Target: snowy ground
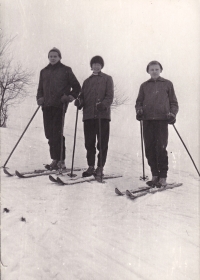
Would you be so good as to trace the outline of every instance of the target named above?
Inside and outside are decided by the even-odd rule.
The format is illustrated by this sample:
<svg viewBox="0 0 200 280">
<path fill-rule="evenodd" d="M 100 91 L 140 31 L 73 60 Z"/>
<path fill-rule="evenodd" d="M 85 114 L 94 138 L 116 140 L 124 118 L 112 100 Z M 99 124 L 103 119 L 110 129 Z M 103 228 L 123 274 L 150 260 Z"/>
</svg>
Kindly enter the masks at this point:
<svg viewBox="0 0 200 280">
<path fill-rule="evenodd" d="M 138 179 L 142 175 L 139 128 L 136 121 L 137 131 L 130 130 L 125 136 L 122 125 L 117 133 L 114 129 L 117 124 L 113 120 L 111 130 L 110 146 L 106 168 L 106 173 L 113 172 L 121 173 L 123 178 L 110 180 L 103 184 L 93 182 L 70 186 L 59 186 L 50 182 L 46 176 L 29 179 L 21 179 L 14 177 L 7 177 L 1 170 L 1 187 L 2 205 L 1 214 L 2 252 L 1 256 L 2 280 L 45 280 L 50 279 L 61 280 L 66 279 L 73 280 L 77 279 L 86 280 L 133 280 L 137 279 L 154 280 L 195 280 L 199 279 L 199 178 L 186 153 L 181 143 L 171 129 L 171 138 L 176 140 L 170 140 L 168 149 L 170 165 L 169 182 L 175 181 L 184 183 L 182 187 L 154 194 L 148 194 L 135 200 L 117 196 L 114 191 L 117 186 L 120 190 L 135 189 L 146 184 Z M 44 137 L 40 112 L 33 122 L 8 163 L 11 172 L 17 169 L 21 171 L 30 169 L 41 168 L 43 163 L 49 163 L 47 142 Z M 4 163 L 22 132 L 28 120 L 21 123 L 18 111 L 17 121 L 7 128 L 1 129 L 1 165 Z M 85 168 L 86 163 L 81 119 L 80 115 L 77 137 L 77 144 L 75 162 L 75 166 Z M 66 119 L 66 127 L 65 131 L 68 155 L 67 166 L 71 165 L 71 156 L 73 141 L 73 127 L 74 121 L 73 117 Z M 146 161 L 145 173 L 150 176 Z M 3 208 L 9 209 L 8 214 Z"/>
</svg>

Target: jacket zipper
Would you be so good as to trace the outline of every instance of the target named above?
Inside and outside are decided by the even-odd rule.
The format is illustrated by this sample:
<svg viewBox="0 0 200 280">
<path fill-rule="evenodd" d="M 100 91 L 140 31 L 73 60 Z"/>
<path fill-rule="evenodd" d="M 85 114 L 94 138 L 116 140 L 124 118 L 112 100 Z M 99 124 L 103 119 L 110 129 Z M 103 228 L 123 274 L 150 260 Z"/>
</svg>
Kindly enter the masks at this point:
<svg viewBox="0 0 200 280">
<path fill-rule="evenodd" d="M 155 95 L 157 91 L 156 81 L 155 79 Z M 155 105 L 154 108 L 154 114 L 153 119 L 155 119 Z"/>
<path fill-rule="evenodd" d="M 51 93 L 51 84 L 52 78 L 51 80 L 52 74 L 51 68 L 50 70 L 50 77 L 49 90 L 49 98 L 48 98 L 52 103 L 52 97 L 50 91 Z M 48 103 L 47 105 L 49 105 Z"/>
</svg>

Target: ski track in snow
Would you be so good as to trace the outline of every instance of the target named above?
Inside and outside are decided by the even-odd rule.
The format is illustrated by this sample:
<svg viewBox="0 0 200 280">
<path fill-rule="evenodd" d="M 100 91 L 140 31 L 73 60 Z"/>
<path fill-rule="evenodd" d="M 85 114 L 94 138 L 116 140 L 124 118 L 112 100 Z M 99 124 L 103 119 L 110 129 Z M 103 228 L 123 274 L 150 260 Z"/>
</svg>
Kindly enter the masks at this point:
<svg viewBox="0 0 200 280">
<path fill-rule="evenodd" d="M 138 179 L 142 175 L 141 156 L 134 156 L 134 149 L 126 152 L 126 145 L 116 153 L 116 145 L 112 145 L 112 134 L 106 169 L 106 173 L 113 172 L 122 173 L 122 178 L 109 180 L 104 184 L 94 182 L 79 184 L 71 186 L 61 186 L 50 182 L 47 176 L 25 179 L 20 179 L 15 176 L 9 178 L 1 171 L 1 177 L 2 203 L 1 207 L 2 243 L 1 265 L 2 271 L 2 280 L 45 280 L 50 279 L 61 280 L 65 279 L 98 280 L 130 280 L 140 279 L 149 280 L 196 280 L 199 276 L 199 180 L 194 171 L 186 173 L 180 169 L 169 169 L 169 181 L 183 182 L 183 186 L 173 189 L 146 195 L 134 200 L 129 199 L 125 196 L 117 196 L 114 191 L 116 186 L 122 191 L 129 189 L 136 189 L 146 184 Z M 43 128 L 37 128 L 37 135 L 27 133 L 8 164 L 11 171 L 16 169 L 20 171 L 41 168 L 43 163 L 49 162 L 47 142 L 43 136 Z M 17 130 L 7 129 L 1 129 L 2 152 L 1 165 L 3 164 L 21 134 Z M 82 132 L 78 131 L 75 166 L 86 167 L 85 153 Z M 66 137 L 66 143 L 73 143 L 73 129 L 71 129 Z M 72 145 L 68 145 L 67 151 L 71 157 Z M 150 175 L 148 166 L 146 164 L 145 173 Z M 4 211 L 4 208 L 10 209 L 8 213 Z M 141 143 L 139 138 L 134 141 Z M 126 141 L 120 137 L 119 141 Z M 69 159 L 67 166 L 71 164 Z M 117 137 L 113 141 L 117 141 Z"/>
</svg>

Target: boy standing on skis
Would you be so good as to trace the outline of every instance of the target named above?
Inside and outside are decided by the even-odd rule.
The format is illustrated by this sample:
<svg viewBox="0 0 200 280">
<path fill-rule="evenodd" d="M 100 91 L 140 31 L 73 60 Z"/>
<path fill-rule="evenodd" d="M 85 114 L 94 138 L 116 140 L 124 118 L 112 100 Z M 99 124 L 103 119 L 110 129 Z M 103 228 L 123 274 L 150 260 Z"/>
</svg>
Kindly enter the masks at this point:
<svg viewBox="0 0 200 280">
<path fill-rule="evenodd" d="M 81 175 L 84 177 L 95 175 L 99 177 L 103 175 L 103 168 L 105 164 L 107 155 L 109 136 L 109 128 L 111 117 L 111 112 L 110 107 L 113 101 L 114 91 L 113 82 L 112 77 L 106 74 L 101 72 L 101 70 L 104 66 L 103 58 L 99 56 L 96 56 L 91 59 L 90 63 L 91 69 L 93 72 L 91 76 L 84 81 L 81 93 L 80 98 L 75 101 L 75 105 L 80 109 L 83 108 L 84 135 L 85 137 L 85 147 L 87 151 L 87 157 L 88 169 Z M 97 166 L 96 171 L 95 168 L 96 140 L 96 139 L 97 137 L 97 149 L 99 150 Z M 101 131 L 101 137 L 100 139 L 99 127 Z M 100 140 L 101 142 L 101 152 L 100 149 Z"/>
<path fill-rule="evenodd" d="M 73 101 L 77 97 L 79 93 L 81 88 L 79 83 L 72 71 L 70 67 L 64 65 L 60 62 L 61 58 L 61 53 L 59 49 L 54 48 L 49 51 L 48 55 L 49 63 L 45 68 L 41 70 L 39 84 L 37 94 L 37 104 L 42 106 L 45 135 L 48 140 L 52 162 L 48 167 L 50 170 L 65 169 L 65 138 L 62 134 L 61 138 L 62 126 L 62 121 L 64 117 L 68 103 Z M 62 161 L 60 157 L 61 153 L 61 140 L 63 136 L 62 155 Z"/>
<path fill-rule="evenodd" d="M 176 115 L 178 112 L 178 104 L 176 96 L 174 90 L 172 82 L 159 76 L 163 69 L 161 64 L 157 61 L 151 61 L 147 66 L 146 71 L 150 74 L 151 78 L 142 84 L 140 87 L 139 93 L 136 102 L 136 117 L 138 121 L 143 121 L 143 132 L 144 136 L 145 152 L 148 163 L 151 169 L 152 175 L 152 180 L 147 182 L 148 185 L 164 186 L 168 185 L 166 181 L 168 168 L 168 157 L 166 148 L 168 143 L 168 124 L 174 124 L 176 121 Z"/>
</svg>

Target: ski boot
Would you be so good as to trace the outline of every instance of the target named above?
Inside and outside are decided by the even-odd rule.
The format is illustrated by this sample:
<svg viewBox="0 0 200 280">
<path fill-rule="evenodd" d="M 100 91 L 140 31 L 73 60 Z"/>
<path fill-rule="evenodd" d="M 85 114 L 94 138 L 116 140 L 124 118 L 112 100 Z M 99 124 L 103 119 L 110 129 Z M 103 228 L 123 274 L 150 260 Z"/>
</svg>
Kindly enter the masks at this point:
<svg viewBox="0 0 200 280">
<path fill-rule="evenodd" d="M 151 187 L 154 187 L 159 181 L 159 177 L 157 176 L 152 176 L 152 180 L 151 181 L 147 181 L 146 184 Z"/>
<path fill-rule="evenodd" d="M 95 178 L 98 182 L 102 182 L 104 174 L 103 173 L 103 168 L 99 167 L 96 168 L 98 169 L 96 169 L 94 174 Z"/>
<path fill-rule="evenodd" d="M 57 167 L 58 161 L 59 160 L 52 160 L 51 164 L 44 165 L 46 166 L 44 167 L 49 170 L 58 170 L 58 165 Z"/>
<path fill-rule="evenodd" d="M 103 172 L 103 168 L 99 167 L 98 166 L 94 173 L 95 176 L 104 176 Z"/>
<path fill-rule="evenodd" d="M 58 169 L 57 169 L 60 174 L 62 174 L 63 171 L 66 171 L 66 167 L 65 162 L 63 159 L 62 161 L 58 161 L 57 165 Z"/>
<path fill-rule="evenodd" d="M 166 178 L 160 178 L 158 182 L 155 184 L 157 188 L 166 187 L 167 185 Z"/>
<path fill-rule="evenodd" d="M 87 170 L 82 173 L 82 177 L 89 177 L 93 175 L 94 175 L 94 170 L 95 172 L 94 166 L 89 166 Z"/>
</svg>

